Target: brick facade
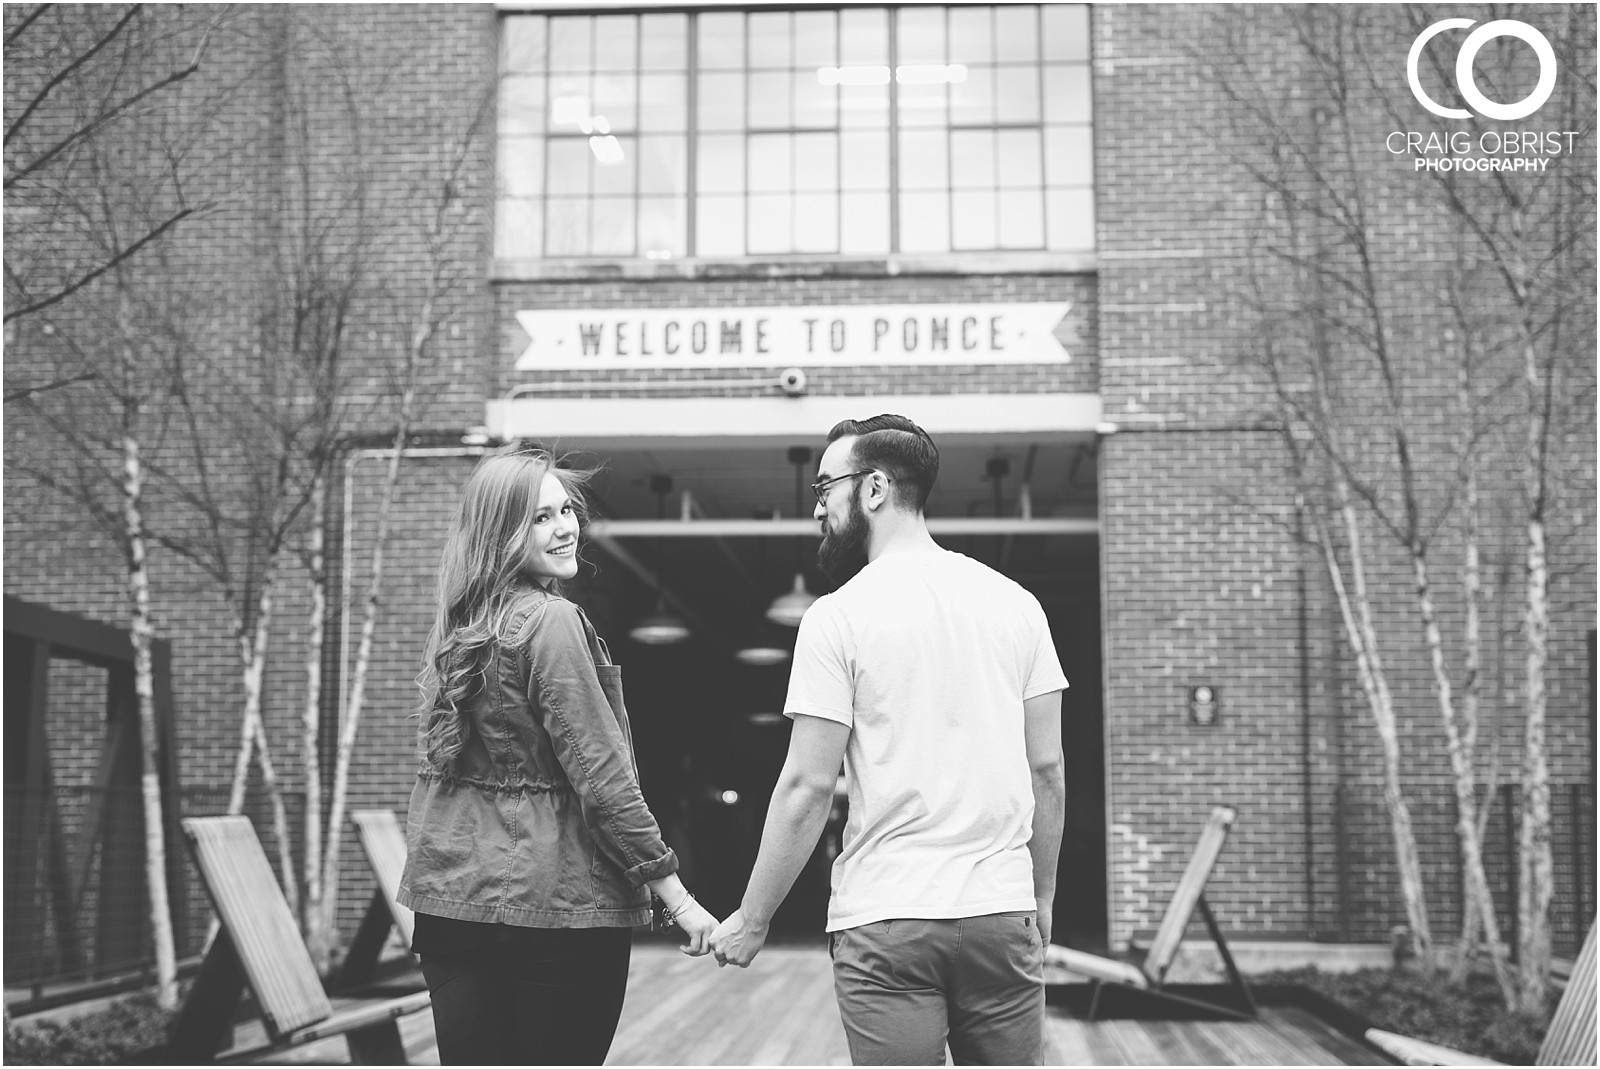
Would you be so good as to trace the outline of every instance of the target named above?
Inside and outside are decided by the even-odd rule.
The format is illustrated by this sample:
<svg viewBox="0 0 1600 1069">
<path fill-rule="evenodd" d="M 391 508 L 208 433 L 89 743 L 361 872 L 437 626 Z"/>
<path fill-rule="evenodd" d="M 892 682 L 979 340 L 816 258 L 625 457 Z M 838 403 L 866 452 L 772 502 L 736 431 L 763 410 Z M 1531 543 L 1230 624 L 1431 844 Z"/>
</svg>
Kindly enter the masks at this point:
<svg viewBox="0 0 1600 1069">
<path fill-rule="evenodd" d="M 467 191 L 448 259 L 462 268 L 426 379 L 419 429 L 440 432 L 403 469 L 350 807 L 404 807 L 413 772 L 415 673 L 431 615 L 433 572 L 457 489 L 473 464 L 473 450 L 444 443 L 483 420 L 483 404 L 523 380 L 510 364 L 527 342 L 512 314 L 522 309 L 1072 301 L 1068 365 L 808 368 L 811 392 L 820 396 L 913 393 L 1097 393 L 1114 432 L 1098 444 L 1107 930 L 1114 946 L 1155 925 L 1209 806 L 1233 803 L 1241 814 L 1209 898 L 1227 928 L 1254 935 L 1378 941 L 1401 919 L 1378 781 L 1378 751 L 1320 558 L 1295 543 L 1296 505 L 1280 438 L 1261 424 L 1271 397 L 1243 364 L 1241 325 L 1227 298 L 1244 265 L 1259 198 L 1218 139 L 1228 105 L 1183 42 L 1208 42 L 1218 16 L 1204 8 L 1103 7 L 1094 10 L 1097 251 L 1093 267 L 1067 262 L 1055 270 L 900 273 L 857 264 L 786 271 L 780 263 L 694 272 L 495 279 L 492 268 L 493 137 L 470 144 L 458 179 Z M 219 125 L 236 169 L 225 206 L 184 233 L 196 284 L 228 314 L 207 330 L 245 373 L 271 359 L 276 327 L 258 326 L 292 209 L 346 204 L 357 169 L 377 175 L 367 208 L 386 223 L 371 252 L 371 288 L 350 337 L 359 378 L 376 398 L 427 282 L 423 224 L 436 175 L 494 86 L 496 14 L 482 5 L 247 8 L 220 55 L 254 69 Z M 152 565 L 158 632 L 173 642 L 180 767 L 192 812 L 221 811 L 238 743 L 239 673 L 226 607 L 195 565 L 157 550 Z M 1374 578 L 1438 936 L 1458 924 L 1448 773 L 1403 558 L 1383 548 Z M 121 555 L 75 507 L 7 467 L 5 592 L 111 622 L 126 621 Z M 1593 784 L 1593 716 L 1588 637 L 1593 634 L 1595 533 L 1591 496 L 1552 545 L 1559 586 L 1551 627 L 1549 747 L 1555 784 Z M 281 574 L 265 696 L 266 724 L 290 797 L 303 797 L 297 760 L 307 603 L 303 570 L 288 561 Z M 329 514 L 337 589 L 363 590 L 383 465 L 377 452 L 350 453 Z M 1517 532 L 1502 508 L 1493 523 L 1499 581 L 1489 612 L 1501 650 L 1488 690 L 1514 695 L 1519 682 Z M 1418 408 L 1421 463 L 1435 465 L 1452 447 L 1443 405 L 1453 388 L 1441 354 L 1418 343 Z M 26 322 L 8 332 L 7 390 L 61 356 Z M 1458 548 L 1447 531 L 1434 548 L 1442 628 L 1459 635 Z M 333 616 L 324 687 L 339 693 L 359 621 Z M 347 835 L 343 919 L 348 929 L 369 892 L 364 867 Z M 6 421 L 7 457 L 51 449 L 51 434 L 23 419 Z M 1521 728 L 1514 698 L 1498 719 L 1502 779 L 1512 779 Z M 1222 712 L 1214 727 L 1188 723 L 1189 687 L 1216 687 Z M 269 44 L 310 34 L 333 44 L 272 63 Z M 243 442 L 217 443 L 221 478 L 243 478 Z M 376 406 L 358 420 L 367 444 L 392 424 L 392 410 Z M 655 372 L 691 395 L 711 371 Z M 1591 416 L 1562 450 L 1594 457 Z M 1426 279 L 1393 279 L 1411 301 L 1428 302 Z M 344 84 L 366 103 L 356 124 L 340 107 Z M 617 395 L 605 373 L 588 373 L 596 397 Z M 1494 471 L 1490 489 L 1504 498 L 1516 473 Z M 1410 206 L 1396 193 L 1388 217 L 1402 229 Z M 324 784 L 332 775 L 332 729 L 324 731 Z"/>
</svg>

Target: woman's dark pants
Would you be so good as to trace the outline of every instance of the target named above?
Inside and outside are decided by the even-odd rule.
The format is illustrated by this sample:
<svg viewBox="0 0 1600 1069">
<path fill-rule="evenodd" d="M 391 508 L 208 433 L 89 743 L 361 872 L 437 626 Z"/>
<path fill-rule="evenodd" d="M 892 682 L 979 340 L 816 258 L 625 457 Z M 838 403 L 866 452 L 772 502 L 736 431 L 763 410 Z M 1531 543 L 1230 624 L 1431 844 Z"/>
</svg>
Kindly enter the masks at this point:
<svg viewBox="0 0 1600 1069">
<path fill-rule="evenodd" d="M 423 954 L 422 971 L 430 993 L 441 1064 L 602 1065 L 615 1033 L 626 991 L 632 930 L 625 928 L 520 929 L 514 939 L 487 949 L 459 954 Z"/>
</svg>

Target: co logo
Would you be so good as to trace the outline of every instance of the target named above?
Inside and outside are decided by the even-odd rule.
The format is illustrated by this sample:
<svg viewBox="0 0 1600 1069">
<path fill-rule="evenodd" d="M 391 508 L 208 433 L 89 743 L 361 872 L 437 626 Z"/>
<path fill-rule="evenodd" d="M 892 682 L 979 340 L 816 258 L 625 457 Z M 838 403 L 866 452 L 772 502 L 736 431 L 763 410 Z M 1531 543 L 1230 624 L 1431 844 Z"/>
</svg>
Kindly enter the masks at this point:
<svg viewBox="0 0 1600 1069">
<path fill-rule="evenodd" d="M 1481 115 L 1498 120 L 1518 120 L 1532 114 L 1545 103 L 1553 91 L 1557 65 L 1553 49 L 1546 38 L 1536 29 L 1522 22 L 1513 20 L 1496 20 L 1484 24 L 1469 34 L 1460 47 L 1455 68 L 1456 80 L 1462 99 Z M 1539 79 L 1532 93 L 1521 101 L 1511 104 L 1501 104 L 1489 99 L 1478 90 L 1474 80 L 1473 63 L 1480 49 L 1491 40 L 1503 36 L 1516 37 L 1531 46 L 1538 58 L 1540 67 Z M 1432 100 L 1423 89 L 1418 78 L 1418 63 L 1422 50 L 1434 36 L 1448 29 L 1464 29 L 1475 25 L 1475 20 L 1451 17 L 1431 25 L 1416 38 L 1408 54 L 1407 71 L 1409 85 L 1418 102 L 1435 115 L 1456 119 L 1471 118 L 1471 113 L 1464 109 L 1444 107 Z"/>
</svg>

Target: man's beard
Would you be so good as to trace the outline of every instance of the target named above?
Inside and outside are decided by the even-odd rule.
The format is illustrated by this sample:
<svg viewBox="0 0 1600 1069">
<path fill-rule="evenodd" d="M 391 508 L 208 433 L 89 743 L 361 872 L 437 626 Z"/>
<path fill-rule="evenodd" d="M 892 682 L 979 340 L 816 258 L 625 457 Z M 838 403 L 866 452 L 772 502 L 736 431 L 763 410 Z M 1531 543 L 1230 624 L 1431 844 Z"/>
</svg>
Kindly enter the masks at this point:
<svg viewBox="0 0 1600 1069">
<path fill-rule="evenodd" d="M 835 533 L 825 533 L 817 554 L 817 565 L 837 586 L 841 586 L 861 570 L 867 564 L 867 545 L 870 533 L 869 525 L 858 493 L 852 493 L 849 510 L 843 527 Z"/>
</svg>

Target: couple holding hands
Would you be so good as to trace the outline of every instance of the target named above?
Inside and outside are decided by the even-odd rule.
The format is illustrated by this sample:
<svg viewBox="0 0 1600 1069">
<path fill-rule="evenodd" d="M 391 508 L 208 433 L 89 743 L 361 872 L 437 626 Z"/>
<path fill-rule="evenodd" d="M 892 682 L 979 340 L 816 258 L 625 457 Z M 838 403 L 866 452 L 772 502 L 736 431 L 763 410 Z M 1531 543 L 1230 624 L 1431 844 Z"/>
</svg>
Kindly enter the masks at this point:
<svg viewBox="0 0 1600 1069">
<path fill-rule="evenodd" d="M 576 572 L 586 473 L 562 468 L 543 450 L 514 450 L 485 457 L 472 474 L 442 555 L 437 610 L 422 674 L 421 764 L 407 815 L 408 856 L 398 899 L 417 912 L 414 943 L 430 993 L 441 1060 L 447 1064 L 602 1064 L 624 1003 L 633 927 L 649 922 L 652 893 L 689 938 L 685 952 L 744 967 L 762 950 L 771 920 L 821 836 L 842 763 L 850 802 L 842 852 L 834 863 L 827 927 L 840 1015 L 855 1064 L 942 1064 L 947 1043 L 957 1064 L 1038 1064 L 1043 1054 L 1043 953 L 1048 940 L 1065 796 L 1059 710 L 1065 681 L 1041 606 L 1029 592 L 986 566 L 935 544 L 923 512 L 938 472 L 939 452 L 925 431 L 903 416 L 882 415 L 833 427 L 813 485 L 823 537 L 817 562 L 840 587 L 814 602 L 800 624 L 784 712 L 794 722 L 787 757 L 774 789 L 757 858 L 740 907 L 719 923 L 689 894 L 640 790 L 619 669 L 582 611 L 558 591 Z"/>
</svg>

